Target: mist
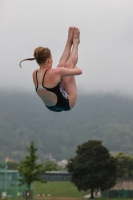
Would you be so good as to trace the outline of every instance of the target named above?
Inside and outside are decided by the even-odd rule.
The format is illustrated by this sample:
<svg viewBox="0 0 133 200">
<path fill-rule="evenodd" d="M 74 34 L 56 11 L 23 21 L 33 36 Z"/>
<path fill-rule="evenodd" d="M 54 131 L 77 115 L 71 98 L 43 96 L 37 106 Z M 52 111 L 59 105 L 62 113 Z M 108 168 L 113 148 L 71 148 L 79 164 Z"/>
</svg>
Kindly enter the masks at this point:
<svg viewBox="0 0 133 200">
<path fill-rule="evenodd" d="M 83 74 L 76 77 L 78 92 L 87 94 L 94 93 L 110 93 L 133 96 L 132 88 L 133 86 L 133 80 L 132 76 L 133 72 L 133 58 L 132 54 L 133 50 L 133 11 L 132 13 L 133 4 L 133 0 L 102 0 L 98 1 L 94 0 L 86 0 L 82 1 L 78 0 L 70 0 L 64 1 L 58 0 L 54 1 L 50 0 L 28 0 L 30 1 L 22 0 L 19 1 L 15 0 L 0 0 L 0 22 L 1 26 L 0 37 L 1 43 L 0 48 L 1 52 L 0 67 L 0 89 L 7 91 L 19 91 L 34 92 L 34 87 L 32 79 L 32 71 L 39 67 L 35 61 L 27 61 L 22 64 L 22 69 L 19 68 L 19 62 L 23 59 L 33 57 L 33 52 L 36 47 L 41 46 L 50 48 L 54 60 L 53 67 L 55 68 L 57 65 L 63 50 L 67 38 L 68 26 L 76 26 L 80 29 L 81 35 L 81 41 L 79 47 L 79 58 L 77 66 L 83 70 Z"/>
</svg>

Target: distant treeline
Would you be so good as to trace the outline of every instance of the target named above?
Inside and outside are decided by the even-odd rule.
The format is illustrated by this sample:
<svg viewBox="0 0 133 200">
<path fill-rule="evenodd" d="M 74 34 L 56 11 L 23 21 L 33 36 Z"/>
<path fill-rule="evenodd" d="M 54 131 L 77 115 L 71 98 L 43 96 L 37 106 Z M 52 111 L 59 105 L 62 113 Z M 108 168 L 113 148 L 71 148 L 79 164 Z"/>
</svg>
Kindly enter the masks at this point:
<svg viewBox="0 0 133 200">
<path fill-rule="evenodd" d="M 0 159 L 1 161 L 8 157 L 11 159 L 18 160 L 23 159 L 25 155 L 25 147 L 33 140 L 38 149 L 39 158 L 43 161 L 52 155 L 52 156 L 58 160 L 67 159 L 74 156 L 77 145 L 78 145 L 88 140 L 101 140 L 106 147 L 112 152 L 124 151 L 124 152 L 132 154 L 133 152 L 133 147 L 132 143 L 133 139 L 133 99 L 109 94 L 107 95 L 85 95 L 79 96 L 76 106 L 70 112 L 55 113 L 50 111 L 45 107 L 40 99 L 35 94 L 29 93 L 16 93 L 18 92 L 6 93 L 1 90 L 0 101 Z"/>
</svg>

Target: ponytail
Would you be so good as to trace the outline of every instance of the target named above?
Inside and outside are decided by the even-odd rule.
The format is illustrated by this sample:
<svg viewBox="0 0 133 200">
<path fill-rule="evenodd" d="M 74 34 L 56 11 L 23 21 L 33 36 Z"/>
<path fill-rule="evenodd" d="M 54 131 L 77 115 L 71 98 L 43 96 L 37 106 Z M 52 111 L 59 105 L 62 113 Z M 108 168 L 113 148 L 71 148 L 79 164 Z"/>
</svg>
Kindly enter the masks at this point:
<svg viewBox="0 0 133 200">
<path fill-rule="evenodd" d="M 29 60 L 29 61 L 36 60 L 36 58 L 29 58 L 22 60 L 19 64 L 20 68 L 21 67 L 21 63 L 24 61 Z"/>
<path fill-rule="evenodd" d="M 24 61 L 29 60 L 29 61 L 36 60 L 36 61 L 39 65 L 46 62 L 47 59 L 51 57 L 51 53 L 49 49 L 47 48 L 41 47 L 39 47 L 35 49 L 34 52 L 34 56 L 33 54 L 34 58 L 30 58 L 22 60 L 19 64 L 20 68 L 21 67 L 21 63 Z"/>
</svg>

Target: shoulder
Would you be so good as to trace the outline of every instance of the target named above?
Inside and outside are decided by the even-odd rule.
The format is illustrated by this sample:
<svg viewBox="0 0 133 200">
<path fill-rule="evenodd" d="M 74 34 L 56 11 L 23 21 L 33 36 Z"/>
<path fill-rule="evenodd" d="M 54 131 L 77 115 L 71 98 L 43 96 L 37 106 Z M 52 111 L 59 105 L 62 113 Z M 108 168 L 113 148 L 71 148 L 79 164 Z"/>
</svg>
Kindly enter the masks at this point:
<svg viewBox="0 0 133 200">
<path fill-rule="evenodd" d="M 35 69 L 32 74 L 34 76 L 39 69 Z"/>
<path fill-rule="evenodd" d="M 46 74 L 47 78 L 54 82 L 58 82 L 61 78 L 61 74 L 59 69 L 57 68 L 52 68 L 48 70 Z"/>
<path fill-rule="evenodd" d="M 34 85 L 36 82 L 36 73 L 38 70 L 39 69 L 35 69 L 32 74 Z"/>
<path fill-rule="evenodd" d="M 57 68 L 51 68 L 53 69 L 49 69 L 47 72 L 48 75 L 51 76 L 55 75 L 59 75 L 61 71 L 61 69 Z"/>
</svg>

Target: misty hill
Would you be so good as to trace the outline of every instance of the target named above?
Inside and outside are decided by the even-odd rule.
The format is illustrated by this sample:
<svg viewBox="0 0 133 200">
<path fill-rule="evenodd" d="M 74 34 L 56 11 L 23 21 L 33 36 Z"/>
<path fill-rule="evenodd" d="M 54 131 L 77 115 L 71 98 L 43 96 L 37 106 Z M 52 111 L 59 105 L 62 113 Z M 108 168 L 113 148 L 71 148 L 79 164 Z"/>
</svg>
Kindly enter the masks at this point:
<svg viewBox="0 0 133 200">
<path fill-rule="evenodd" d="M 55 113 L 50 111 L 44 106 L 42 101 L 38 98 L 36 94 L 22 93 L 15 92 L 7 93 L 1 91 L 0 100 L 0 160 L 2 161 L 6 157 L 18 160 L 22 159 L 25 155 L 25 147 L 33 140 L 38 148 L 39 159 L 43 160 L 51 153 L 53 157 L 59 160 L 65 158 L 67 159 L 75 155 L 74 154 L 77 146 L 90 139 L 97 139 L 102 140 L 104 145 L 111 151 L 118 151 L 133 152 L 133 147 L 132 143 L 133 139 L 133 100 L 129 98 L 112 95 L 85 95 L 79 96 L 76 106 L 71 111 L 59 113 Z"/>
</svg>

